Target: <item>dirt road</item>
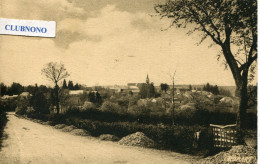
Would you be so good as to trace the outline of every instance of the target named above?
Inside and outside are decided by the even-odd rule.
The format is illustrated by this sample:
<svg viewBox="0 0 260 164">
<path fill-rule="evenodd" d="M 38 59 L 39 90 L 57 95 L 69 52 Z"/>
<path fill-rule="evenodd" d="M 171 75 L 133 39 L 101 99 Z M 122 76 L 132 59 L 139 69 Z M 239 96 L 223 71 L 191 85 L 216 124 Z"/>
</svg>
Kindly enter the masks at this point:
<svg viewBox="0 0 260 164">
<path fill-rule="evenodd" d="M 167 163 L 189 163 L 193 157 L 172 152 L 147 149 L 136 147 L 123 146 L 116 143 L 105 141 L 101 141 L 93 137 L 87 137 L 75 136 L 68 133 L 62 132 L 50 126 L 43 125 L 36 123 L 14 116 L 14 113 L 8 113 L 8 118 L 9 120 L 5 129 L 5 133 L 9 136 L 3 141 L 3 146 L 0 155 L 0 163 L 39 163 L 44 163 L 48 164 L 55 163 L 91 163 L 100 163 L 104 164 L 109 163 L 150 163 L 162 164 Z"/>
</svg>

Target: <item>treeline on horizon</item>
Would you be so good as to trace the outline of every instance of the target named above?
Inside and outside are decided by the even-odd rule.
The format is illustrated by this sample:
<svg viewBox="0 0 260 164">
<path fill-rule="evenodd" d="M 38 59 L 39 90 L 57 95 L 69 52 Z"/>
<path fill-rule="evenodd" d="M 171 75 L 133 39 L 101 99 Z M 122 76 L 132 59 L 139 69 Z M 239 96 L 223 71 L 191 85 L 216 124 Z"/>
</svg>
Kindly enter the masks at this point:
<svg viewBox="0 0 260 164">
<path fill-rule="evenodd" d="M 19 83 L 15 82 L 13 82 L 10 86 L 3 84 L 5 83 L 0 83 L 0 96 L 9 95 L 9 96 L 22 94 L 20 93 L 25 92 L 33 93 L 36 87 L 40 92 L 44 93 L 51 92 L 53 88 L 48 86 L 42 85 L 38 86 L 37 84 L 33 85 L 24 86 Z M 233 91 L 225 87 L 216 85 L 212 85 L 208 83 L 207 84 L 198 86 L 199 85 L 189 85 L 187 89 L 190 90 L 194 89 L 192 90 L 206 91 L 210 92 L 216 95 L 220 94 L 221 95 L 230 96 L 228 97 L 233 97 L 234 95 Z M 68 83 L 64 78 L 64 80 L 61 86 L 61 89 L 76 90 L 86 90 L 95 91 L 104 89 L 104 87 L 100 86 L 95 86 L 91 89 L 82 85 L 77 83 L 74 85 L 73 81 L 69 80 Z M 161 91 L 166 91 L 170 90 L 170 86 L 166 83 L 161 83 L 159 87 Z M 151 83 L 150 87 L 153 96 L 149 96 L 154 98 L 154 94 L 158 96 L 158 91 L 155 88 L 155 87 L 153 83 Z M 146 98 L 146 96 L 142 96 L 142 92 L 144 85 L 139 86 L 140 92 L 142 98 Z M 257 86 L 250 85 L 247 87 L 251 88 Z M 175 85 L 179 87 L 185 85 Z"/>
<path fill-rule="evenodd" d="M 9 86 L 5 85 L 4 83 L 0 83 L 0 96 L 8 95 L 10 96 L 14 95 L 18 95 L 22 93 L 22 92 L 26 92 L 33 93 L 35 90 L 36 87 L 40 92 L 44 93 L 49 92 L 54 88 L 43 85 L 38 86 L 37 84 L 33 85 L 24 86 L 19 83 L 15 82 L 14 82 Z M 81 85 L 77 83 L 74 86 L 73 81 L 68 80 L 68 86 L 66 80 L 64 80 L 61 88 L 63 89 L 76 90 L 83 89 L 85 88 Z"/>
</svg>

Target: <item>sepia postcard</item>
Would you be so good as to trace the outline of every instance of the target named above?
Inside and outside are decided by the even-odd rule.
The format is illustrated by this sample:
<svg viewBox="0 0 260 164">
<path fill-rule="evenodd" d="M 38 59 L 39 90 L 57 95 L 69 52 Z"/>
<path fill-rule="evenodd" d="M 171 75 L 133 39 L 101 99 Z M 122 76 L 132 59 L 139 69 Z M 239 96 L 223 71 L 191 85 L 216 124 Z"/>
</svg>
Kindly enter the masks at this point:
<svg viewBox="0 0 260 164">
<path fill-rule="evenodd" d="M 218 163 L 257 163 L 257 47 L 258 43 L 257 12 L 257 0 L 88 0 L 0 0 L 0 163 L 7 164 L 62 164 L 66 163 L 77 164 L 122 164 L 129 163 L 133 164 Z"/>
</svg>

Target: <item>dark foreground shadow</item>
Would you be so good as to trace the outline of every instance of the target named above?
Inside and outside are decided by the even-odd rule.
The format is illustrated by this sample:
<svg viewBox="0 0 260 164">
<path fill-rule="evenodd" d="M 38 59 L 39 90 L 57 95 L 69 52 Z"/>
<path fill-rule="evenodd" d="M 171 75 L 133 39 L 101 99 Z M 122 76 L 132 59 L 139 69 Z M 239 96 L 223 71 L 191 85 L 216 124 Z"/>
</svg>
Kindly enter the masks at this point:
<svg viewBox="0 0 260 164">
<path fill-rule="evenodd" d="M 3 140 L 7 139 L 8 137 L 8 133 L 7 135 L 4 131 L 6 124 L 8 120 L 6 116 L 6 113 L 1 113 L 0 116 L 0 152 L 1 150 L 3 145 L 2 144 Z"/>
</svg>

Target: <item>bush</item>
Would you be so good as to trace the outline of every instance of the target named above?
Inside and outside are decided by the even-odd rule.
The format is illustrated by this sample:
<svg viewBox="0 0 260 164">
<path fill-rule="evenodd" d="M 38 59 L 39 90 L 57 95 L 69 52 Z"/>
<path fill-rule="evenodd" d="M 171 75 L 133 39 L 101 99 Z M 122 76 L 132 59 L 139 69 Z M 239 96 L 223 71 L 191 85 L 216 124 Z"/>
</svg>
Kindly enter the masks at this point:
<svg viewBox="0 0 260 164">
<path fill-rule="evenodd" d="M 117 136 L 121 138 L 133 133 L 138 132 L 142 132 L 148 137 L 156 142 L 160 146 L 157 148 L 169 149 L 185 153 L 190 153 L 193 151 L 194 133 L 197 131 L 201 131 L 201 136 L 199 141 L 199 149 L 210 149 L 210 134 L 209 128 L 204 127 L 196 125 L 188 125 L 178 125 L 172 126 L 169 124 L 154 124 L 157 122 L 168 120 L 168 117 L 159 117 L 157 118 L 149 116 L 142 115 L 138 116 L 139 121 L 133 121 L 134 119 L 130 120 L 131 117 L 128 115 L 127 119 L 122 119 L 126 116 L 122 115 L 119 115 L 116 113 L 96 111 L 95 112 L 90 110 L 81 112 L 76 108 L 71 108 L 71 112 L 64 114 L 40 115 L 42 120 L 46 121 L 50 121 L 54 124 L 60 124 L 73 125 L 78 128 L 87 130 L 92 135 L 97 137 L 103 134 L 109 134 Z M 196 118 L 196 114 L 200 116 L 205 116 L 201 113 L 196 113 L 197 109 L 194 115 Z M 128 119 L 131 121 L 117 121 L 120 120 L 126 120 Z M 35 117 L 39 117 L 39 115 L 32 115 Z M 87 117 L 91 119 L 83 119 Z M 107 120 L 113 122 L 106 122 Z M 145 124 L 140 122 L 146 122 Z M 99 121 L 94 119 L 99 119 Z"/>
<path fill-rule="evenodd" d="M 18 104 L 17 98 L 15 98 L 13 99 L 1 100 L 0 103 L 1 108 L 5 111 L 15 111 L 15 110 L 17 106 L 17 102 Z"/>
<path fill-rule="evenodd" d="M 104 102 L 100 108 L 100 111 L 107 112 L 116 113 L 120 113 L 118 114 L 124 113 L 124 111 L 118 104 L 111 102 L 108 101 Z"/>
<path fill-rule="evenodd" d="M 29 116 L 30 116 L 36 113 L 36 112 L 33 107 L 27 107 L 26 111 L 26 115 Z"/>
<path fill-rule="evenodd" d="M 15 113 L 19 115 L 23 115 L 26 114 L 26 108 L 24 108 L 16 107 L 15 112 Z"/>
<path fill-rule="evenodd" d="M 210 132 L 208 128 L 196 125 L 190 126 L 170 126 L 161 124 L 159 125 L 147 124 L 143 124 L 136 122 L 110 122 L 112 123 L 98 121 L 84 120 L 73 117 L 66 119 L 66 124 L 73 125 L 79 128 L 89 131 L 92 135 L 97 137 L 103 134 L 109 134 L 117 136 L 121 138 L 133 133 L 139 132 L 143 132 L 145 135 L 159 144 L 159 148 L 175 150 L 185 153 L 193 151 L 194 133 L 197 131 L 201 131 L 201 136 L 203 140 L 199 140 L 200 149 L 209 149 L 211 148 L 209 143 L 210 139 Z M 205 144 L 202 142 L 205 141 Z"/>
<path fill-rule="evenodd" d="M 132 105 L 134 106 L 130 106 L 128 110 L 128 114 L 129 113 L 135 116 L 144 115 L 149 115 L 150 113 L 150 109 L 143 105 Z"/>
<path fill-rule="evenodd" d="M 16 114 L 18 114 L 22 115 L 26 114 L 27 107 L 31 106 L 30 105 L 29 98 L 21 98 L 17 99 L 17 106 L 15 110 Z"/>
<path fill-rule="evenodd" d="M 85 111 L 92 110 L 96 110 L 96 105 L 94 103 L 87 101 L 85 101 L 83 105 L 83 106 L 80 107 L 80 111 Z"/>
<path fill-rule="evenodd" d="M 68 106 L 70 107 L 66 110 L 65 114 L 67 115 L 71 115 L 78 114 L 80 111 L 81 107 L 79 106 Z"/>
</svg>

